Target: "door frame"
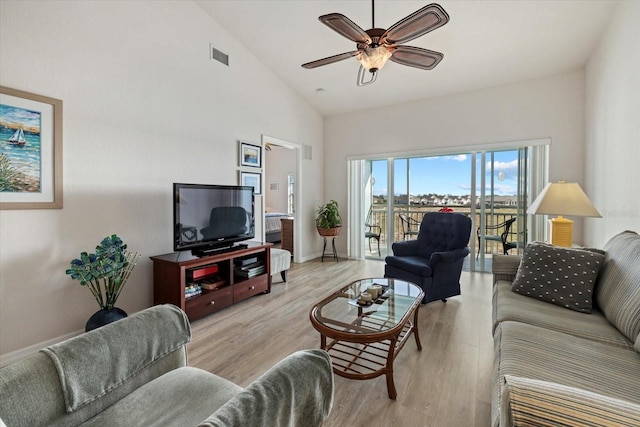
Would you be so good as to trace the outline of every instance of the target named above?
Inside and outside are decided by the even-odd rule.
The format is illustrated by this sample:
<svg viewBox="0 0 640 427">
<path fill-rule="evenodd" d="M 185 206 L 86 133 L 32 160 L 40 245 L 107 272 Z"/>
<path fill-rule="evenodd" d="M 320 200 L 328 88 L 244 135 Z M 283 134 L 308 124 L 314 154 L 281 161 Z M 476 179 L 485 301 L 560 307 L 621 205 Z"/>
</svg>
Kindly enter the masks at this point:
<svg viewBox="0 0 640 427">
<path fill-rule="evenodd" d="M 266 143 L 284 147 L 295 150 L 296 154 L 295 179 L 295 189 L 293 222 L 294 236 L 293 242 L 294 246 L 293 262 L 301 262 L 302 256 L 299 249 L 301 246 L 301 226 L 299 218 L 299 214 L 301 211 L 301 199 L 300 188 L 302 188 L 302 182 L 303 178 L 301 169 L 303 152 L 303 145 L 298 143 L 263 134 L 261 135 L 263 150 Z M 264 198 L 263 196 L 261 209 L 262 235 L 262 240 L 265 241 L 265 231 Z M 263 172 L 266 174 L 266 165 Z"/>
<path fill-rule="evenodd" d="M 548 179 L 548 155 L 551 138 L 520 140 L 471 145 L 444 147 L 413 151 L 407 151 L 346 156 L 349 170 L 364 170 L 364 165 L 356 166 L 360 162 L 378 160 L 387 160 L 392 165 L 388 169 L 388 189 L 392 192 L 393 160 L 398 158 L 419 157 L 429 157 L 447 155 L 454 153 L 468 153 L 472 155 L 478 155 L 483 152 L 496 151 L 516 150 L 526 147 L 531 147 L 531 164 L 528 171 L 531 175 L 528 186 L 526 205 L 529 206 L 533 198 L 546 183 Z M 364 205 L 363 191 L 353 191 L 352 188 L 363 188 L 363 173 L 349 173 L 348 208 L 350 219 L 362 217 L 367 214 L 360 211 Z M 348 252 L 357 259 L 364 259 L 364 227 L 351 227 Z M 527 234 L 528 241 L 539 239 L 543 231 L 540 217 L 529 216 L 527 222 L 531 228 Z M 475 161 L 472 160 L 471 177 L 472 187 L 471 196 L 475 196 L 476 178 Z M 477 225 L 473 223 L 470 240 L 474 250 L 479 242 L 475 242 L 475 230 Z M 470 262 L 472 267 L 475 268 L 475 256 Z M 388 207 L 388 211 L 392 211 L 392 208 Z"/>
</svg>

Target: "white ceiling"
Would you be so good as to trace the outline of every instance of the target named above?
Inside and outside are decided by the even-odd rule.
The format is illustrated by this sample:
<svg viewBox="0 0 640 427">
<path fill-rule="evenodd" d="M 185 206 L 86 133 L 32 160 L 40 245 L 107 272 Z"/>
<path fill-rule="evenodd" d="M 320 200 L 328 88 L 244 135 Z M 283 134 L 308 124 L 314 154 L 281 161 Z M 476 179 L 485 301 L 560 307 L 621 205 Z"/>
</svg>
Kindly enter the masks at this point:
<svg viewBox="0 0 640 427">
<path fill-rule="evenodd" d="M 576 69 L 583 66 L 597 43 L 617 3 L 611 0 L 497 0 L 438 0 L 451 18 L 448 24 L 406 44 L 442 52 L 445 58 L 434 70 L 426 71 L 388 62 L 380 72 L 377 81 L 370 86 L 358 87 L 356 81 L 359 64 L 354 58 L 310 70 L 301 68 L 301 64 L 355 49 L 355 44 L 332 30 L 317 19 L 320 15 L 335 12 L 345 15 L 365 30 L 371 28 L 371 2 L 367 0 L 334 1 L 330 0 L 195 0 L 198 5 L 278 76 L 324 115 L 330 115 L 396 104 L 538 78 Z M 386 28 L 431 2 L 415 0 L 376 0 L 375 5 L 375 27 Z"/>
</svg>

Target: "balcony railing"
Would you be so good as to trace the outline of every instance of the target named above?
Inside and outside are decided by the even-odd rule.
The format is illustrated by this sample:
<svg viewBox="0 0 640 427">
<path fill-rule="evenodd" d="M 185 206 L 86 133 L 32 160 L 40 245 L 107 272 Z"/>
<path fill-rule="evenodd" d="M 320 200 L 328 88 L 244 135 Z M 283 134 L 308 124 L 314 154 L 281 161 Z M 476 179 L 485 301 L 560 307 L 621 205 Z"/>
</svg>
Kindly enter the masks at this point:
<svg viewBox="0 0 640 427">
<path fill-rule="evenodd" d="M 394 214 L 393 218 L 394 230 L 394 241 L 399 241 L 403 240 L 404 235 L 401 221 L 399 216 L 401 213 L 405 214 L 415 222 L 420 223 L 425 213 L 439 210 L 443 207 L 438 206 L 420 207 L 402 205 L 398 206 L 394 206 Z M 517 216 L 516 209 L 512 208 L 494 208 L 493 213 L 488 209 L 485 215 L 485 225 L 497 225 Z M 386 238 L 387 234 L 386 226 L 387 212 L 386 206 L 374 206 L 371 212 L 371 224 L 378 225 L 382 228 L 380 239 L 383 246 L 388 243 Z M 501 242 L 490 240 L 485 240 L 485 248 L 484 252 L 487 254 L 496 253 L 502 253 L 503 250 Z M 507 241 L 514 242 L 518 242 L 518 220 L 516 220 L 511 227 Z M 477 228 L 480 224 L 481 213 L 477 209 L 473 225 L 471 239 L 477 240 L 476 233 Z M 470 216 L 470 209 L 467 207 L 455 207 L 453 212 L 464 214 Z M 480 242 L 475 242 L 476 247 Z"/>
</svg>

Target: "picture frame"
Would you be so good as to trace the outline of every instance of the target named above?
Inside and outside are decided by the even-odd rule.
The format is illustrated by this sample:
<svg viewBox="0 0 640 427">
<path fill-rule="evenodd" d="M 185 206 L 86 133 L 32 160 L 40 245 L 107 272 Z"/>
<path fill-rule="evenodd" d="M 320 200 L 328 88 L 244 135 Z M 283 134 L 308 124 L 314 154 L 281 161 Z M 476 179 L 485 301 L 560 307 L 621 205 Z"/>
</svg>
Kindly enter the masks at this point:
<svg viewBox="0 0 640 427">
<path fill-rule="evenodd" d="M 262 174 L 257 172 L 247 171 L 240 170 L 239 175 L 240 185 L 245 186 L 250 186 L 254 188 L 254 194 L 258 195 L 262 194 L 261 190 L 262 186 Z"/>
<path fill-rule="evenodd" d="M 19 209 L 59 209 L 63 208 L 62 121 L 62 100 L 6 87 L 0 85 L 0 210 Z"/>
<path fill-rule="evenodd" d="M 257 145 L 251 144 L 243 141 L 239 141 L 239 155 L 240 167 L 245 167 L 262 168 L 262 147 Z"/>
</svg>

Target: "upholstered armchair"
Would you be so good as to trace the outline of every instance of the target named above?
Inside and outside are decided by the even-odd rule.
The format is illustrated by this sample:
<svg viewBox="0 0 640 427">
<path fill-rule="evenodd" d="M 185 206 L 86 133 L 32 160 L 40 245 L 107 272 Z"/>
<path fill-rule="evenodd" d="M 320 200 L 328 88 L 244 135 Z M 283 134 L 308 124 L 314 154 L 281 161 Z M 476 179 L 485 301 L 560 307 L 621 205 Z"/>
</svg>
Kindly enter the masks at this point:
<svg viewBox="0 0 640 427">
<path fill-rule="evenodd" d="M 205 227 L 200 230 L 205 240 L 213 240 L 225 237 L 245 234 L 250 229 L 246 226 L 249 222 L 249 216 L 247 212 L 244 208 L 237 206 L 222 206 L 212 208 L 210 216 L 209 226 Z"/>
<path fill-rule="evenodd" d="M 396 242 L 392 245 L 394 255 L 385 257 L 385 277 L 409 281 L 418 285 L 424 290 L 425 295 L 422 301 L 423 304 L 440 299 L 446 303 L 446 298 L 460 294 L 460 278 L 464 259 L 469 253 L 468 244 L 471 231 L 471 219 L 464 215 L 456 213 L 431 212 L 425 214 L 421 223 L 417 240 L 412 240 Z"/>
</svg>

